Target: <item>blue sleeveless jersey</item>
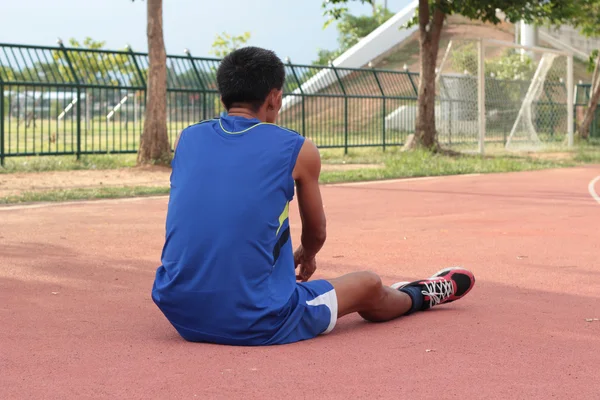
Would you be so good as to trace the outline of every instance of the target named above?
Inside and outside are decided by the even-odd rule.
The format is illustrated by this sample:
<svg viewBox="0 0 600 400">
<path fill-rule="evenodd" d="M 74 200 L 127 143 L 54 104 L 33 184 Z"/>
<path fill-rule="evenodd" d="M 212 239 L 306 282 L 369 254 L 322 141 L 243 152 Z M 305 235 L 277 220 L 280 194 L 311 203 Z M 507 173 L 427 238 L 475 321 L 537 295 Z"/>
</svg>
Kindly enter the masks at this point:
<svg viewBox="0 0 600 400">
<path fill-rule="evenodd" d="M 209 341 L 221 343 L 261 344 L 278 335 L 290 322 L 298 302 L 291 240 L 289 236 L 288 208 L 294 194 L 293 168 L 305 139 L 295 132 L 253 119 L 227 116 L 188 127 L 182 132 L 172 164 L 171 187 L 166 224 L 166 238 L 152 292 L 154 301 L 183 338 L 192 341 Z"/>
</svg>

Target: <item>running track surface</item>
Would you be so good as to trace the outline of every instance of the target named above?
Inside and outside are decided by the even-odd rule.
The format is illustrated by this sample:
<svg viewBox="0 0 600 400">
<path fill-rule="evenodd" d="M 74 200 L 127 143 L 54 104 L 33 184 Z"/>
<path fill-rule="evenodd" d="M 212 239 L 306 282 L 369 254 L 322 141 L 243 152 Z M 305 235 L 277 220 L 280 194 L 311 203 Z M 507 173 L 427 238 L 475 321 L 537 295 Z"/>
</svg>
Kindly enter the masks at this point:
<svg viewBox="0 0 600 400">
<path fill-rule="evenodd" d="M 247 348 L 188 343 L 179 338 L 151 301 L 150 291 L 163 240 L 166 198 L 108 201 L 0 211 L 0 399 L 263 399 L 267 398 L 312 399 L 596 399 L 600 390 L 600 321 L 585 322 L 591 318 L 600 318 L 600 266 L 597 248 L 600 242 L 600 206 L 588 192 L 588 184 L 600 171 L 597 167 L 498 175 L 465 176 L 323 188 L 329 233 L 328 241 L 319 258 L 318 279 L 367 268 L 380 273 L 385 283 L 428 276 L 438 269 L 459 264 L 474 270 L 478 284 L 464 300 L 383 324 L 366 323 L 356 316 L 343 317 L 332 334 L 299 344 L 265 348 Z M 296 208 L 292 214 L 293 243 L 298 244 L 299 222 Z"/>
</svg>

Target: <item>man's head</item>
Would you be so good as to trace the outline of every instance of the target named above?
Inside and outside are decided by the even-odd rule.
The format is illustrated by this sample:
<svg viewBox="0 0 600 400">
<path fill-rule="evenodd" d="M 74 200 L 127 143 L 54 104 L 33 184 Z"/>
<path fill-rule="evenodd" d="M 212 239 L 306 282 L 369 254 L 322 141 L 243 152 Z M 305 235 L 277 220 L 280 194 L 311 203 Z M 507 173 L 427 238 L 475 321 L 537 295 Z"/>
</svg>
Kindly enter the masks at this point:
<svg viewBox="0 0 600 400">
<path fill-rule="evenodd" d="M 223 104 L 228 111 L 232 108 L 246 108 L 260 119 L 269 122 L 275 122 L 282 103 L 282 90 L 285 78 L 285 70 L 282 61 L 271 51 L 255 47 L 245 47 L 234 51 L 223 59 L 217 71 L 217 83 Z"/>
</svg>

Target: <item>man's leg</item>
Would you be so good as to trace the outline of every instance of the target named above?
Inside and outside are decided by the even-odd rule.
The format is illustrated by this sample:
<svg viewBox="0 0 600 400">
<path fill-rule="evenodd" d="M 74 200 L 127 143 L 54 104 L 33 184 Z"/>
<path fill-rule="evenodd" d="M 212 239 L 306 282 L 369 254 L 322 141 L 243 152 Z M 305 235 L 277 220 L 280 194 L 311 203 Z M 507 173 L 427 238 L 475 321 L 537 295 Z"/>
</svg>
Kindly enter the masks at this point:
<svg viewBox="0 0 600 400">
<path fill-rule="evenodd" d="M 395 283 L 394 288 L 384 286 L 376 273 L 366 271 L 353 273 L 329 280 L 335 289 L 338 307 L 338 317 L 357 311 L 364 319 L 375 322 L 387 321 L 401 316 L 413 311 L 424 310 L 436 305 L 454 301 L 466 295 L 473 287 L 475 280 L 472 272 L 459 268 L 450 268 L 437 272 L 433 277 L 413 282 Z"/>
<path fill-rule="evenodd" d="M 328 280 L 334 287 L 338 302 L 338 317 L 352 313 L 357 312 L 365 319 L 370 321 L 377 322 L 387 321 L 396 318 L 405 314 L 412 308 L 412 302 L 411 298 L 407 293 L 388 287 L 383 286 L 381 279 L 377 274 L 367 271 L 362 271 L 341 276 L 341 277 Z"/>
</svg>

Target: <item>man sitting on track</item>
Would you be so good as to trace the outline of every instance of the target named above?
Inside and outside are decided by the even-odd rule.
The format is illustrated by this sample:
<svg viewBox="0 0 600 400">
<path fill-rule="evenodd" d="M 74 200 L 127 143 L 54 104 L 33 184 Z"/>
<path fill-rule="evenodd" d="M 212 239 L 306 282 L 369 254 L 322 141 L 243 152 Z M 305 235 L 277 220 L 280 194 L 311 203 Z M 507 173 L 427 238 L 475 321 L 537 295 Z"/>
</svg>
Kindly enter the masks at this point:
<svg viewBox="0 0 600 400">
<path fill-rule="evenodd" d="M 192 341 L 237 345 L 265 345 L 290 343 L 312 338 L 331 331 L 339 317 L 357 312 L 367 321 L 385 321 L 459 299 L 471 290 L 475 281 L 472 272 L 458 268 L 444 269 L 430 278 L 384 287 L 379 276 L 372 272 L 356 272 L 333 279 L 308 281 L 316 269 L 315 257 L 326 240 L 326 221 L 318 182 L 321 165 L 319 152 L 314 144 L 297 133 L 274 124 L 282 104 L 282 89 L 285 77 L 284 65 L 273 52 L 255 47 L 246 47 L 233 52 L 222 61 L 217 72 L 218 88 L 228 115 L 191 126 L 183 130 L 176 144 L 176 152 L 172 164 L 171 189 L 166 222 L 166 239 L 152 291 L 152 299 L 183 338 Z M 302 224 L 301 245 L 293 252 L 287 211 L 296 191 Z"/>
</svg>

